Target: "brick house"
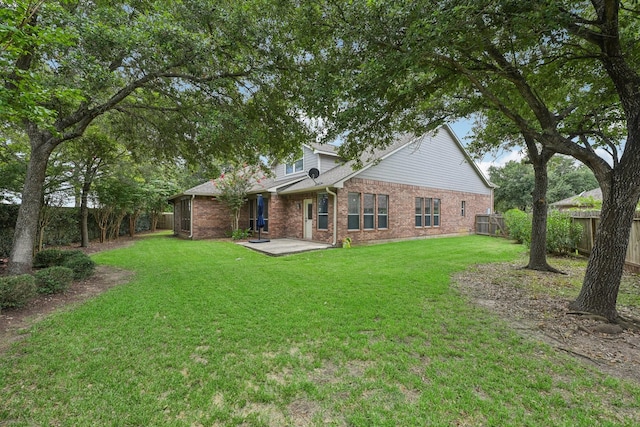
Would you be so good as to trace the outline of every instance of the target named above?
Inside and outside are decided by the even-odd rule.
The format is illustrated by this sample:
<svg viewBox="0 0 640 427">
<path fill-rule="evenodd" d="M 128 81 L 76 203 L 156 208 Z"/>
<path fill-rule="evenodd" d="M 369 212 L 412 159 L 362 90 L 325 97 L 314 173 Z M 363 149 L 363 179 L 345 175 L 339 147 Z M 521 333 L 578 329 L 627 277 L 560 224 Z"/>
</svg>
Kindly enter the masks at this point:
<svg viewBox="0 0 640 427">
<path fill-rule="evenodd" d="M 265 203 L 265 226 L 261 233 L 270 239 L 285 238 L 305 239 L 338 245 L 348 236 L 354 243 L 379 240 L 415 238 L 437 235 L 473 233 L 475 214 L 493 212 L 493 187 L 472 160 L 451 129 L 447 125 L 419 137 L 404 136 L 386 149 L 363 155 L 361 168 L 355 168 L 353 161 L 345 162 L 338 156 L 336 148 L 330 145 L 304 145 L 302 157 L 291 163 L 272 165 L 273 177 L 257 184 L 250 190 L 247 204 L 241 212 L 241 223 L 253 230 L 256 219 L 256 197 L 262 193 Z M 174 206 L 174 234 L 191 239 L 218 238 L 227 236 L 231 226 L 230 212 L 216 197 L 215 187 L 211 181 L 174 196 L 169 200 Z"/>
</svg>

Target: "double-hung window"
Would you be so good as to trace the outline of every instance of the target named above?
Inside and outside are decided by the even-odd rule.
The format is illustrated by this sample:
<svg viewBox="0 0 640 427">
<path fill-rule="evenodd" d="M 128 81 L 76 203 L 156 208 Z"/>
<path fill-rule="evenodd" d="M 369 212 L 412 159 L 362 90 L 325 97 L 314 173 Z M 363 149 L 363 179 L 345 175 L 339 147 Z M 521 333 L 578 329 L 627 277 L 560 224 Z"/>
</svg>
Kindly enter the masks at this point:
<svg viewBox="0 0 640 427">
<path fill-rule="evenodd" d="M 440 226 L 440 199 L 433 199 L 433 226 L 436 227 Z"/>
<path fill-rule="evenodd" d="M 360 193 L 348 193 L 348 230 L 360 230 Z"/>
<path fill-rule="evenodd" d="M 432 225 L 432 198 L 425 198 L 425 215 L 424 226 L 427 227 L 431 227 Z"/>
<path fill-rule="evenodd" d="M 328 230 L 328 193 L 318 193 L 318 200 L 317 204 L 318 208 L 317 223 L 317 228 L 320 230 Z"/>
<path fill-rule="evenodd" d="M 388 228 L 388 195 L 378 195 L 378 229 L 384 229 Z"/>
<path fill-rule="evenodd" d="M 415 226 L 418 227 L 422 227 L 423 225 L 423 203 L 424 199 L 420 197 L 416 198 L 415 199 Z"/>
<path fill-rule="evenodd" d="M 366 230 L 370 230 L 375 229 L 375 225 L 374 221 L 375 215 L 375 199 L 376 199 L 374 194 L 364 194 L 363 199 L 363 228 Z"/>
</svg>

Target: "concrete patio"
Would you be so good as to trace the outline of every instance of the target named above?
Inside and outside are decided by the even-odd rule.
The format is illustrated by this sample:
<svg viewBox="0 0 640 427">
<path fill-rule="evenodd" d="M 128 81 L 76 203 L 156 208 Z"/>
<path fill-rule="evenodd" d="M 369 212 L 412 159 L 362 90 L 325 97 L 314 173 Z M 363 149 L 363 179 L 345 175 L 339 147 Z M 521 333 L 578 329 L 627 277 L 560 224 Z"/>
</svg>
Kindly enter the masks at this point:
<svg viewBox="0 0 640 427">
<path fill-rule="evenodd" d="M 332 248 L 332 245 L 317 242 L 293 239 L 273 239 L 266 242 L 258 242 L 254 243 L 250 241 L 242 241 L 237 243 L 241 245 L 253 250 L 273 256 L 277 256 L 309 251 Z"/>
</svg>

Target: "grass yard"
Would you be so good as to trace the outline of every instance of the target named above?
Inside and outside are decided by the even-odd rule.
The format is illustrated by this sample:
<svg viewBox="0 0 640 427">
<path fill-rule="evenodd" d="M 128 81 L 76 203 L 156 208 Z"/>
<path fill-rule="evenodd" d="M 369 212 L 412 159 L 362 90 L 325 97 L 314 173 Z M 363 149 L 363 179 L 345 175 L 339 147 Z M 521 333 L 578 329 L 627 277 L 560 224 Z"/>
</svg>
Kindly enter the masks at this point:
<svg viewBox="0 0 640 427">
<path fill-rule="evenodd" d="M 640 416 L 640 386 L 604 376 L 536 342 L 520 337 L 494 316 L 465 302 L 450 286 L 450 276 L 472 264 L 511 261 L 524 249 L 503 239 L 475 236 L 422 240 L 322 251 L 272 258 L 228 242 L 179 240 L 163 236 L 150 236 L 130 247 L 95 254 L 94 261 L 136 271 L 135 279 L 73 309 L 54 314 L 31 329 L 27 338 L 0 357 L 0 425 L 230 426 L 345 426 L 599 426 L 636 425 Z"/>
</svg>

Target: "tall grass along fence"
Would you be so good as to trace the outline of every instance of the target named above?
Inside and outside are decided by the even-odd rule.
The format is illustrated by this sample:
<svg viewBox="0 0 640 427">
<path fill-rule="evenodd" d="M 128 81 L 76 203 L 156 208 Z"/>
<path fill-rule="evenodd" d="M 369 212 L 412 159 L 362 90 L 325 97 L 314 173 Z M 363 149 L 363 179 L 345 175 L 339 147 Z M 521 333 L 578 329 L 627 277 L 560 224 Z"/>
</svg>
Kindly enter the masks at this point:
<svg viewBox="0 0 640 427">
<path fill-rule="evenodd" d="M 577 248 L 579 252 L 586 255 L 590 254 L 593 247 L 596 232 L 600 219 L 600 211 L 570 211 L 571 219 L 582 226 L 582 236 L 578 244 Z M 509 236 L 505 224 L 503 216 L 499 214 L 481 214 L 476 216 L 476 222 L 475 229 L 477 234 L 505 237 Z M 630 235 L 629 243 L 625 260 L 626 267 L 631 271 L 640 272 L 640 212 L 636 212 Z"/>
</svg>

